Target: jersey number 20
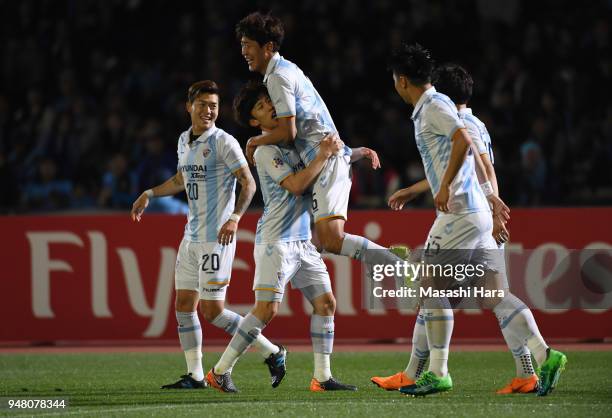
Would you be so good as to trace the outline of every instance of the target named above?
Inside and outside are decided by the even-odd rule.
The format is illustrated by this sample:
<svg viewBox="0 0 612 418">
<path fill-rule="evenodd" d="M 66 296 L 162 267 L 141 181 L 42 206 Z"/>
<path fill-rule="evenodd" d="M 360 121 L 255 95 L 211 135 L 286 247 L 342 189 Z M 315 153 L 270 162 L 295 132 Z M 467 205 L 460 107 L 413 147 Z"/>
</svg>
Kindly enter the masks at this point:
<svg viewBox="0 0 612 418">
<path fill-rule="evenodd" d="M 198 184 L 196 183 L 187 183 L 186 186 L 188 199 L 193 200 L 198 200 Z"/>
<path fill-rule="evenodd" d="M 218 271 L 219 269 L 219 255 L 215 253 L 209 255 L 205 253 L 202 257 L 202 268 L 201 266 L 202 271 L 206 272 L 211 271 Z"/>
</svg>

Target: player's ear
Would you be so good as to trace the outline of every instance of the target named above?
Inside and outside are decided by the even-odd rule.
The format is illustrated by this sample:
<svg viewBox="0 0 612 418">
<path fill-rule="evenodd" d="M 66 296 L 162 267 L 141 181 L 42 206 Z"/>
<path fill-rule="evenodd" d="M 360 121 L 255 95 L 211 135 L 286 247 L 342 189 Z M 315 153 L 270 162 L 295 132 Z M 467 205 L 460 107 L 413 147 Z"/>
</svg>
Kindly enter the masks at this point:
<svg viewBox="0 0 612 418">
<path fill-rule="evenodd" d="M 192 112 L 193 104 L 191 102 L 187 101 L 185 105 L 186 109 L 187 112 L 190 113 Z"/>
<path fill-rule="evenodd" d="M 254 118 L 250 118 L 249 121 L 249 125 L 252 127 L 256 128 L 260 126 L 260 122 L 256 119 Z"/>
</svg>

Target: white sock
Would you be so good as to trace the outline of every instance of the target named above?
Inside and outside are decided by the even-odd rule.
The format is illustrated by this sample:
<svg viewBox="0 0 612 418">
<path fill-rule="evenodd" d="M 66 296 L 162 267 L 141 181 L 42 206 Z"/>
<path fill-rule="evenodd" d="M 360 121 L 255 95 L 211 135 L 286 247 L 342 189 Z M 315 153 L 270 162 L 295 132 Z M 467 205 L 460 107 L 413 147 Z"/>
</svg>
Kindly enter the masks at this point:
<svg viewBox="0 0 612 418">
<path fill-rule="evenodd" d="M 203 336 L 197 312 L 183 312 L 175 311 L 178 327 L 178 333 L 181 346 L 184 352 L 187 368 L 187 372 L 191 374 L 193 379 L 200 381 L 204 378 L 202 363 L 202 353 L 201 349 Z"/>
<path fill-rule="evenodd" d="M 241 321 L 229 344 L 214 368 L 215 374 L 224 374 L 231 370 L 239 358 L 257 339 L 261 332 L 266 327 L 264 323 L 251 313 L 248 313 Z"/>
<path fill-rule="evenodd" d="M 378 244 L 358 235 L 353 235 L 346 233 L 344 237 L 341 249 L 340 254 L 363 262 L 368 265 L 379 264 L 393 264 L 397 262 L 403 262 L 403 260 L 398 257 L 387 248 L 383 247 Z"/>
<path fill-rule="evenodd" d="M 548 347 L 540 333 L 538 333 L 527 339 L 527 345 L 532 353 L 538 365 L 540 366 L 546 361 L 548 351 Z M 529 311 L 530 315 L 532 313 Z M 530 316 L 533 318 L 533 315 Z"/>
<path fill-rule="evenodd" d="M 413 332 L 412 345 L 410 360 L 404 371 L 404 374 L 411 379 L 414 380 L 418 379 L 422 373 L 429 357 L 429 349 L 427 341 L 427 337 L 424 318 L 422 310 L 420 310 L 416 319 Z"/>
<path fill-rule="evenodd" d="M 280 348 L 269 340 L 262 334 L 260 334 L 255 341 L 254 345 L 263 357 L 266 360 L 271 354 L 275 354 L 279 352 Z"/>
<path fill-rule="evenodd" d="M 446 376 L 448 373 L 448 365 L 449 349 L 439 349 L 435 348 L 430 350 L 430 364 L 428 370 L 436 374 L 437 376 L 442 377 Z"/>
<path fill-rule="evenodd" d="M 330 354 L 314 353 L 314 366 L 315 364 L 314 373 L 314 377 L 317 381 L 322 382 L 329 380 L 332 376 L 330 366 Z"/>
<path fill-rule="evenodd" d="M 430 361 L 428 370 L 440 377 L 446 376 L 448 372 L 448 368 L 447 364 L 449 355 L 449 347 L 454 323 L 453 310 L 448 308 L 423 308 L 428 344 L 430 351 Z M 427 306 L 427 299 L 423 305 Z M 436 301 L 433 303 L 440 303 Z"/>
<path fill-rule="evenodd" d="M 230 346 L 227 346 L 221 357 L 216 364 L 213 369 L 214 373 L 218 375 L 224 374 L 231 371 L 239 358 L 241 353 Z"/>
<path fill-rule="evenodd" d="M 507 329 L 510 333 L 520 340 L 521 345 L 527 345 L 529 349 L 533 354 L 537 363 L 541 365 L 546 359 L 548 347 L 540 333 L 532 313 L 523 302 L 511 293 L 507 293 L 500 303 L 493 309 L 498 320 L 503 333 Z"/>
<path fill-rule="evenodd" d="M 196 349 L 188 350 L 184 352 L 185 357 L 188 371 L 191 375 L 194 380 L 200 381 L 204 379 L 204 373 L 202 365 L 202 353 L 200 348 Z"/>
<path fill-rule="evenodd" d="M 225 309 L 210 323 L 221 329 L 233 336 L 238 328 L 243 317 L 233 311 Z M 253 344 L 264 358 L 268 358 L 272 354 L 276 353 L 281 349 L 272 343 L 261 333 Z"/>
</svg>

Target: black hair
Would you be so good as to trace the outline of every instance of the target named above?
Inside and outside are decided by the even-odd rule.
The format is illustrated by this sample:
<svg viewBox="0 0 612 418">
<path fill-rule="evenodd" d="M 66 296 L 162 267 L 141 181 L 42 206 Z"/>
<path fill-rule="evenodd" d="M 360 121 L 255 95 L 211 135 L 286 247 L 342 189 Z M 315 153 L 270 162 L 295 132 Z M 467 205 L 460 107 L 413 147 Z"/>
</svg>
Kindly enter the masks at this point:
<svg viewBox="0 0 612 418">
<path fill-rule="evenodd" d="M 388 68 L 396 74 L 406 76 L 414 86 L 421 86 L 431 82 L 431 77 L 434 67 L 434 62 L 429 51 L 417 43 L 411 44 L 404 43 L 398 49 L 394 50 L 389 61 Z"/>
<path fill-rule="evenodd" d="M 251 113 L 255 105 L 262 95 L 268 96 L 268 92 L 266 86 L 262 83 L 258 81 L 250 81 L 242 87 L 234 99 L 233 104 L 233 109 L 234 117 L 237 123 L 245 127 L 250 127 L 249 122 L 252 117 Z"/>
<path fill-rule="evenodd" d="M 269 14 L 263 14 L 259 12 L 254 12 L 245 17 L 237 24 L 235 30 L 239 41 L 243 36 L 255 41 L 261 46 L 272 41 L 274 53 L 279 50 L 284 37 L 284 30 L 282 22 L 277 18 Z"/>
<path fill-rule="evenodd" d="M 188 99 L 189 103 L 193 103 L 199 95 L 204 93 L 213 94 L 219 95 L 219 90 L 217 85 L 214 81 L 208 80 L 204 80 L 193 83 L 189 88 L 188 91 Z"/>
<path fill-rule="evenodd" d="M 441 66 L 434 71 L 433 82 L 437 90 L 447 95 L 456 104 L 467 104 L 471 98 L 473 89 L 473 80 L 467 70 L 459 65 L 450 63 Z"/>
</svg>

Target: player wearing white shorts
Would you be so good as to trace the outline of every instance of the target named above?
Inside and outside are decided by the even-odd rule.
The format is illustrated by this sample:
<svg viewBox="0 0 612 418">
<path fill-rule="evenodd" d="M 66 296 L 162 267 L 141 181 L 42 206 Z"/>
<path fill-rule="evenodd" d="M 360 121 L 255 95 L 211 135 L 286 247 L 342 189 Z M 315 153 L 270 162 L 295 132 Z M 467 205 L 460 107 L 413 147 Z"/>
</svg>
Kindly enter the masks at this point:
<svg viewBox="0 0 612 418">
<path fill-rule="evenodd" d="M 492 308 L 498 318 L 501 330 L 515 358 L 517 369 L 517 376 L 510 384 L 498 391 L 499 394 L 535 392 L 538 388 L 538 379 L 534 372 L 529 351 L 530 348 L 538 360 L 544 363 L 548 355 L 552 362 L 564 362 L 562 353 L 549 350 L 540 334 L 532 314 L 525 304 L 509 292 L 503 257 L 496 257 L 496 261 L 501 260 L 500 270 L 489 272 L 484 286 L 489 289 L 504 289 L 504 297 L 483 299 L 484 307 Z M 471 97 L 473 82 L 467 71 L 457 65 L 447 65 L 439 68 L 435 74 L 435 85 L 453 99 L 459 112 L 459 118 L 463 121 L 473 143 L 472 148 L 476 155 L 481 157 L 486 176 L 491 182 L 491 187 L 494 195 L 499 197 L 497 181 L 492 163 L 493 159 L 490 137 L 484 124 L 473 115 L 466 105 Z M 413 345 L 410 361 L 404 372 L 385 378 L 379 378 L 379 386 L 390 389 L 399 384 L 401 380 L 414 380 L 418 378 L 427 360 L 430 346 L 427 340 L 424 319 L 420 311 L 413 331 Z M 406 189 L 398 191 L 388 201 L 392 208 L 398 210 L 408 201 L 418 194 L 431 188 L 427 179 Z M 505 227 L 505 219 L 497 214 L 493 217 L 494 228 L 490 231 L 500 247 L 508 238 L 508 233 Z M 541 381 L 550 381 L 550 376 L 556 373 L 547 373 Z M 540 387 L 539 395 L 546 394 L 551 390 Z"/>
<path fill-rule="evenodd" d="M 486 197 L 479 185 L 475 172 L 475 159 L 468 151 L 471 144 L 471 139 L 452 102 L 447 96 L 437 92 L 431 84 L 433 65 L 429 52 L 419 45 L 404 45 L 394 52 L 390 63 L 395 89 L 402 99 L 413 106 L 412 119 L 414 123 L 416 144 L 423 161 L 427 180 L 431 186 L 438 215 L 428 235 L 426 245 L 428 262 L 443 263 L 447 260 L 439 260 L 439 255 L 457 255 L 458 251 L 451 253 L 445 250 L 482 250 L 495 248 L 495 243 L 491 235 L 492 226 L 490 209 L 487 198 L 494 204 L 496 211 L 507 210 L 502 201 L 488 190 Z M 452 389 L 452 381 L 447 366 L 449 347 L 453 326 L 453 313 L 447 298 L 424 297 L 421 301 L 420 321 L 424 323 L 430 354 L 429 370 L 422 374 L 416 382 L 409 382 L 400 389 L 404 394 L 425 395 Z M 431 280 L 420 280 L 426 284 Z M 477 157 L 477 163 L 483 163 Z"/>
<path fill-rule="evenodd" d="M 325 165 L 327 160 L 342 149 L 343 143 L 330 135 L 321 142 L 314 159 L 305 167 L 293 146 L 264 145 L 257 149 L 254 155 L 265 207 L 257 226 L 254 255 L 256 265 L 253 289 L 255 293 L 255 306 L 240 324 L 238 330 L 214 368 L 207 375 L 207 380 L 212 386 L 224 392 L 237 392 L 236 388 L 232 381 L 231 372 L 236 362 L 275 315 L 284 295 L 286 285 L 290 282 L 293 288 L 299 289 L 312 306 L 311 329 L 315 368 L 310 387 L 311 391 L 356 390 L 355 386 L 340 383 L 331 376 L 330 357 L 333 348 L 335 301 L 328 272 L 322 258 L 311 242 L 310 219 L 311 196 L 309 192 L 310 187 Z M 240 92 L 234 102 L 236 118 L 242 125 L 258 127 L 265 131 L 273 129 L 278 123 L 264 84 L 248 84 Z"/>
<path fill-rule="evenodd" d="M 308 165 L 316 155 L 320 142 L 326 135 L 337 131 L 328 109 L 310 80 L 297 65 L 282 57 L 278 52 L 284 36 L 284 30 L 280 20 L 272 16 L 259 13 L 252 13 L 240 21 L 236 28 L 236 33 L 241 45 L 241 51 L 250 71 L 262 74 L 271 99 L 277 113 L 278 126 L 249 140 L 246 151 L 247 159 L 252 162 L 252 154 L 258 145 L 294 144 L 298 151 L 303 162 Z M 312 209 L 317 237 L 322 247 L 329 252 L 350 257 L 362 261 L 367 265 L 387 263 L 391 264 L 401 260 L 387 249 L 361 236 L 344 233 L 344 226 L 347 219 L 348 202 L 351 185 L 350 166 L 351 150 L 346 146 L 342 153 L 329 159 L 324 168 L 313 184 L 312 199 Z"/>
<path fill-rule="evenodd" d="M 498 394 L 529 393 L 538 391 L 538 395 L 545 395 L 554 388 L 552 380 L 555 374 L 545 370 L 557 368 L 552 363 L 566 362 L 565 355 L 549 348 L 539 331 L 537 324 L 529 308 L 519 299 L 510 292 L 504 264 L 503 271 L 491 278 L 487 284 L 489 288 L 503 288 L 505 296 L 502 300 L 489 300 L 486 307 L 492 308 L 498 319 L 503 336 L 514 357 L 516 368 L 516 376 L 509 384 L 497 391 Z M 456 104 L 459 114 L 473 140 L 475 152 L 480 154 L 488 177 L 491 181 L 495 195 L 500 195 L 494 165 L 494 157 L 490 135 L 484 123 L 476 117 L 467 105 L 472 95 L 473 80 L 468 72 L 459 65 L 449 64 L 439 68 L 436 72 L 435 85 L 448 94 Z M 501 252 L 503 252 L 505 243 L 509 237 L 503 221 L 499 217 L 494 217 L 493 235 Z M 532 353 L 544 372 L 539 380 L 535 373 L 531 359 Z"/>
<path fill-rule="evenodd" d="M 189 88 L 186 109 L 191 119 L 191 127 L 180 135 L 178 142 L 178 163 L 177 174 L 162 184 L 146 191 L 134 202 L 131 214 L 133 220 L 140 221 L 142 214 L 152 197 L 172 195 L 184 191 L 188 198 L 189 212 L 184 235 L 178 251 L 175 270 L 176 310 L 179 339 L 187 362 L 187 373 L 176 382 L 161 387 L 165 389 L 194 389 L 206 387 L 202 365 L 202 332 L 197 310 L 198 303 L 202 314 L 207 321 L 233 335 L 242 317 L 224 307 L 225 294 L 231 279 L 232 265 L 236 248 L 235 235 L 240 218 L 248 206 L 255 192 L 256 186 L 237 140 L 214 124 L 218 115 L 219 98 L 217 85 L 212 81 L 206 80 L 195 83 Z M 254 342 L 265 359 L 273 379 L 280 374 L 284 375 L 284 349 L 273 344 L 261 334 Z M 241 183 L 241 191 L 236 203 L 235 196 L 236 179 Z"/>
</svg>

